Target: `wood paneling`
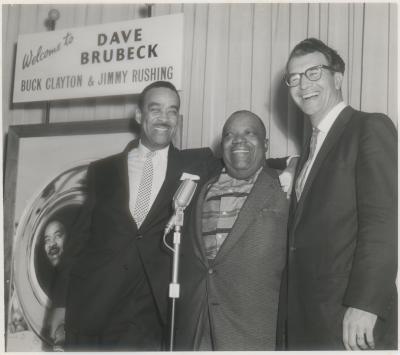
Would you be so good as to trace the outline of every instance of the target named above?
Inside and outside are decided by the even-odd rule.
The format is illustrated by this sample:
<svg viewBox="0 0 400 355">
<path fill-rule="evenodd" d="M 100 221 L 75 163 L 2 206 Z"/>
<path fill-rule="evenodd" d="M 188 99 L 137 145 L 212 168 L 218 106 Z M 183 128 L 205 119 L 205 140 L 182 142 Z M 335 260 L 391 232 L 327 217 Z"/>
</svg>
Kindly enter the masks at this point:
<svg viewBox="0 0 400 355">
<path fill-rule="evenodd" d="M 308 36 L 318 37 L 339 51 L 346 63 L 346 69 L 343 90 L 345 100 L 356 108 L 388 113 L 397 126 L 397 4 L 359 3 L 258 3 L 178 4 L 153 4 L 152 15 L 157 16 L 183 12 L 185 16 L 182 91 L 183 147 L 218 146 L 222 126 L 231 112 L 240 109 L 250 109 L 259 115 L 265 123 L 270 141 L 270 156 L 280 156 L 297 152 L 302 135 L 302 116 L 289 98 L 287 90 L 282 81 L 282 77 L 289 52 L 297 42 Z M 11 96 L 15 50 L 18 34 L 45 31 L 44 21 L 53 5 L 44 4 L 40 5 L 3 5 L 3 134 L 10 124 L 30 124 L 43 122 L 45 104 L 41 103 L 11 105 Z M 136 96 L 130 96 L 60 101 L 51 103 L 50 122 L 62 122 L 82 120 L 127 118 L 133 116 Z M 138 4 L 70 4 L 55 6 L 60 12 L 57 29 L 120 21 L 146 16 L 146 6 Z"/>
</svg>

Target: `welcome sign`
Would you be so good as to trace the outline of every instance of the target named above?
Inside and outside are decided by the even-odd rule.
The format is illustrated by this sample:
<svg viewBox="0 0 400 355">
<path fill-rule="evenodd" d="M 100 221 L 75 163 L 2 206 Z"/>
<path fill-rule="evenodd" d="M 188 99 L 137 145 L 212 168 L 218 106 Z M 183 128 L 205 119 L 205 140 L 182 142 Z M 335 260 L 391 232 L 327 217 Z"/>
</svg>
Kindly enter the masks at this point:
<svg viewBox="0 0 400 355">
<path fill-rule="evenodd" d="M 20 35 L 18 39 L 13 99 L 13 103 L 104 96 L 133 94 L 138 93 L 152 81 L 165 80 L 172 82 L 179 90 L 181 86 L 183 43 L 183 14 L 171 15 L 78 28 L 66 29 L 41 33 Z"/>
</svg>

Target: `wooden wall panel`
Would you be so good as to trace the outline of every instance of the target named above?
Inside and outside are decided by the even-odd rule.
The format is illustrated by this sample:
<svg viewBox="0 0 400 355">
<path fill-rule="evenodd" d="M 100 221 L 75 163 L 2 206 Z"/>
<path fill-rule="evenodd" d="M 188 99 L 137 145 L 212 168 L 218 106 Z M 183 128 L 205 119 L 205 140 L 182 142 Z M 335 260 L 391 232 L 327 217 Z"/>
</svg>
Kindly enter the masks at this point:
<svg viewBox="0 0 400 355">
<path fill-rule="evenodd" d="M 188 147 L 199 147 L 202 145 L 203 135 L 203 117 L 204 95 L 205 67 L 206 59 L 207 37 L 206 31 L 208 20 L 208 4 L 197 4 L 194 9 L 193 28 L 194 26 L 192 41 L 192 52 L 191 64 L 187 64 L 191 66 L 190 76 L 183 79 L 189 81 L 190 85 L 190 90 L 184 94 L 188 96 L 188 112 L 186 117 L 184 117 L 187 123 L 187 135 L 186 139 Z"/>
<path fill-rule="evenodd" d="M 363 23 L 365 4 L 351 4 L 349 14 L 350 19 L 349 34 L 349 59 L 346 65 L 346 70 L 347 86 L 348 86 L 347 95 L 343 98 L 356 109 L 361 109 L 361 95 L 362 91 L 361 88 L 362 82 L 363 40 Z"/>
<path fill-rule="evenodd" d="M 287 132 L 286 132 L 288 116 L 288 91 L 282 79 L 285 71 L 285 65 L 289 54 L 290 32 L 288 26 L 282 26 L 283 23 L 289 24 L 290 18 L 290 4 L 272 4 L 272 28 L 271 26 L 272 38 L 271 84 L 270 91 L 271 111 L 270 118 L 269 140 L 270 146 L 269 151 L 271 157 L 278 157 L 287 155 Z"/>
<path fill-rule="evenodd" d="M 287 116 L 283 126 L 283 132 L 287 132 L 287 149 L 284 153 L 281 148 L 282 155 L 291 154 L 298 154 L 300 151 L 302 139 L 303 117 L 299 110 L 292 100 L 289 98 L 289 94 L 286 86 L 282 84 L 282 97 L 284 93 L 286 93 L 285 100 L 282 104 L 287 106 Z M 315 18 L 309 18 L 310 14 L 310 10 L 309 6 L 304 6 L 304 4 L 292 4 L 290 7 L 290 25 L 289 42 L 288 55 L 293 47 L 302 40 L 308 37 L 309 23 L 314 21 L 319 25 L 319 21 L 316 21 Z M 283 64 L 286 66 L 287 56 Z"/>
<path fill-rule="evenodd" d="M 320 27 L 320 16 L 319 18 L 320 10 L 320 4 L 318 3 L 309 3 L 311 4 L 307 4 L 307 37 L 313 37 L 317 38 L 319 37 Z"/>
<path fill-rule="evenodd" d="M 324 42 L 327 43 L 329 40 L 329 36 L 328 38 L 329 32 L 329 16 L 330 4 L 326 3 L 320 3 L 319 6 L 319 34 L 318 38 Z"/>
<path fill-rule="evenodd" d="M 344 4 L 336 4 L 336 6 L 330 6 L 329 17 L 329 21 L 328 36 L 329 40 L 328 45 L 335 49 L 341 56 L 345 63 L 349 62 L 348 34 L 349 26 L 349 18 L 348 14 L 349 8 L 349 4 L 342 3 Z M 343 96 L 345 99 L 348 95 L 348 82 L 345 75 L 342 90 Z"/>
<path fill-rule="evenodd" d="M 388 43 L 388 36 L 382 36 L 378 28 L 382 28 L 387 31 L 389 19 L 388 4 L 368 4 L 365 9 L 364 41 L 363 56 L 363 79 L 361 105 L 364 110 L 373 112 L 382 111 L 387 112 L 387 99 L 388 95 L 387 91 L 388 71 L 383 69 L 387 67 L 389 50 Z M 371 74 L 376 73 L 376 75 Z"/>
<path fill-rule="evenodd" d="M 203 128 L 204 132 L 202 139 L 202 145 L 211 147 L 217 152 L 219 152 L 221 131 L 228 114 L 226 109 L 227 95 L 227 81 L 228 73 L 226 64 L 228 60 L 229 32 L 229 11 L 227 11 L 228 4 L 210 4 L 208 11 L 207 42 L 207 51 L 205 69 L 203 118 L 204 124 Z"/>
<path fill-rule="evenodd" d="M 272 4 L 254 4 L 254 10 L 253 41 L 252 56 L 253 60 L 252 69 L 252 81 L 251 110 L 255 113 L 260 116 L 264 123 L 268 133 L 270 127 L 271 97 L 270 99 L 271 67 L 272 39 L 271 26 L 267 26 L 264 24 L 271 24 L 272 18 Z"/>
<path fill-rule="evenodd" d="M 183 147 L 217 146 L 223 124 L 231 112 L 238 109 L 250 109 L 261 116 L 266 125 L 270 141 L 270 156 L 281 156 L 298 151 L 302 128 L 301 114 L 288 97 L 288 91 L 282 81 L 287 56 L 294 45 L 305 37 L 313 36 L 321 39 L 336 48 L 346 61 L 346 70 L 343 91 L 345 100 L 356 108 L 388 113 L 397 126 L 397 4 L 357 3 L 277 3 L 163 4 L 152 4 L 152 15 L 157 16 L 183 12 L 185 16 L 183 66 L 182 99 L 181 111 L 184 118 L 183 127 Z M 7 133 L 9 124 L 26 124 L 43 122 L 45 104 L 37 103 L 11 105 L 14 55 L 18 34 L 46 31 L 44 24 L 49 10 L 54 6 L 49 4 L 3 5 L 3 134 Z M 137 96 L 129 95 L 121 97 L 109 97 L 94 99 L 67 100 L 51 103 L 50 122 L 125 118 L 133 116 Z M 144 4 L 65 4 L 56 6 L 60 13 L 57 29 L 119 21 L 146 16 L 147 8 Z"/>
<path fill-rule="evenodd" d="M 229 42 L 227 68 L 228 68 L 227 87 L 227 100 L 226 104 L 227 112 L 227 117 L 236 110 L 245 109 L 250 109 L 251 97 L 252 65 L 252 49 L 253 43 L 252 32 L 252 26 L 254 13 L 252 4 L 229 4 Z"/>
<path fill-rule="evenodd" d="M 181 104 L 181 113 L 183 117 L 182 129 L 183 133 L 182 139 L 182 143 L 184 147 L 190 146 L 188 143 L 189 122 L 190 90 L 191 86 L 191 82 L 186 78 L 190 78 L 192 67 L 193 49 L 192 51 L 194 31 L 195 8 L 195 4 L 186 4 L 183 6 L 184 20 L 184 46 L 182 76 Z"/>
<path fill-rule="evenodd" d="M 398 4 L 393 4 L 389 4 L 388 42 L 389 40 L 389 52 L 387 69 L 388 85 L 388 100 L 387 104 L 388 110 L 387 114 L 397 126 L 398 102 L 398 70 L 397 66 L 398 60 L 398 26 L 397 21 L 398 17 L 397 12 L 398 8 Z"/>
</svg>

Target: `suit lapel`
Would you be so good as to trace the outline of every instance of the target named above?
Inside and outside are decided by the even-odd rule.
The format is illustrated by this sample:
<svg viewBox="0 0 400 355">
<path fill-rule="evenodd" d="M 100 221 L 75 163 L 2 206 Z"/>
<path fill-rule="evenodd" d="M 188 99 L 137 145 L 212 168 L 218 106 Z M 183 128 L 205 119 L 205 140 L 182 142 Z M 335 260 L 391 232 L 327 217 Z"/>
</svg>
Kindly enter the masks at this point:
<svg viewBox="0 0 400 355">
<path fill-rule="evenodd" d="M 206 183 L 205 183 L 200 192 L 196 203 L 194 212 L 195 216 L 195 221 L 194 226 L 190 226 L 190 229 L 194 227 L 194 233 L 195 235 L 193 239 L 194 246 L 194 250 L 196 255 L 205 266 L 208 267 L 208 260 L 206 256 L 204 243 L 202 235 L 202 219 L 203 207 L 206 196 L 210 186 L 218 180 L 219 174 L 211 179 Z"/>
<path fill-rule="evenodd" d="M 328 154 L 339 139 L 344 130 L 346 125 L 353 114 L 354 110 L 348 105 L 339 115 L 332 126 L 319 152 L 310 171 L 303 189 L 300 200 L 298 201 L 295 214 L 294 229 L 298 222 L 303 210 L 304 206 L 304 202 L 307 197 L 313 182 Z"/>
<path fill-rule="evenodd" d="M 258 216 L 259 212 L 262 208 L 267 208 L 269 207 L 274 210 L 278 196 L 277 194 L 281 189 L 277 175 L 273 170 L 265 166 L 264 168 L 260 173 L 256 181 L 250 194 L 243 205 L 241 210 L 229 234 L 222 245 L 216 257 L 215 262 L 217 263 L 225 257 L 241 237 L 254 219 Z"/>
<path fill-rule="evenodd" d="M 119 156 L 116 163 L 115 180 L 116 187 L 117 191 L 121 191 L 120 196 L 116 199 L 118 202 L 118 206 L 122 206 L 125 213 L 133 228 L 136 230 L 138 229 L 136 223 L 133 218 L 130 211 L 129 206 L 129 186 L 128 165 L 127 160 L 129 151 L 137 147 L 139 143 L 139 140 L 134 140 L 129 143 L 125 149 Z M 119 185 L 122 188 L 117 189 Z"/>
</svg>

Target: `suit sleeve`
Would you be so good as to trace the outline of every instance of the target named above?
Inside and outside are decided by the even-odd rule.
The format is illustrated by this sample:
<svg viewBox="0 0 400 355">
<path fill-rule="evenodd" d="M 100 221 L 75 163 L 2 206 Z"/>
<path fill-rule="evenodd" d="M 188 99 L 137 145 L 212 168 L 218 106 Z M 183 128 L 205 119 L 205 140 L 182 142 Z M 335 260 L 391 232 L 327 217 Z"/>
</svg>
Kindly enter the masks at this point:
<svg viewBox="0 0 400 355">
<path fill-rule="evenodd" d="M 358 227 L 357 244 L 349 284 L 346 292 L 344 301 L 346 305 L 364 310 L 385 318 L 390 309 L 390 305 L 395 295 L 395 281 L 397 269 L 397 132 L 390 119 L 382 115 L 372 115 L 361 118 L 358 158 L 356 165 L 356 180 Z"/>
<path fill-rule="evenodd" d="M 215 176 L 216 173 L 220 171 L 222 167 L 222 163 L 221 159 L 216 158 L 210 148 L 206 148 L 204 160 L 204 164 L 206 165 L 206 169 L 207 173 L 206 176 L 206 180 L 207 180 L 213 176 Z"/>
<path fill-rule="evenodd" d="M 281 158 L 271 158 L 267 159 L 267 165 L 271 168 L 277 170 L 282 170 L 286 169 L 287 165 L 287 161 L 288 157 L 283 157 Z"/>
<path fill-rule="evenodd" d="M 56 278 L 52 290 L 52 303 L 54 307 L 65 307 L 70 272 L 79 256 L 84 249 L 87 241 L 90 236 L 91 219 L 93 207 L 95 202 L 95 195 L 94 190 L 95 182 L 93 168 L 92 163 L 87 170 L 87 198 L 82 206 L 81 211 L 68 236 L 60 264 L 58 267 Z"/>
</svg>

